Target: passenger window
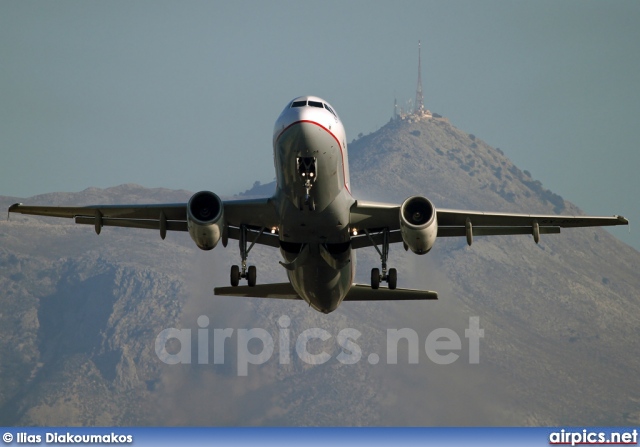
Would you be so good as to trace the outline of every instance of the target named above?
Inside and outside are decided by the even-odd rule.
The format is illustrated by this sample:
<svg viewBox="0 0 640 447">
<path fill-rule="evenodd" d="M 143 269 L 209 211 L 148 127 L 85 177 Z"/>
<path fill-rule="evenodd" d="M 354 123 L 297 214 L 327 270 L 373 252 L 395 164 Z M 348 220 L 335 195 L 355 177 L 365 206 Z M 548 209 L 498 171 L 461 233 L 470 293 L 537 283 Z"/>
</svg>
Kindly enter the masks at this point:
<svg viewBox="0 0 640 447">
<path fill-rule="evenodd" d="M 307 103 L 306 100 L 304 101 L 294 101 L 291 106 L 292 108 L 297 107 L 302 107 L 306 106 Z"/>
</svg>

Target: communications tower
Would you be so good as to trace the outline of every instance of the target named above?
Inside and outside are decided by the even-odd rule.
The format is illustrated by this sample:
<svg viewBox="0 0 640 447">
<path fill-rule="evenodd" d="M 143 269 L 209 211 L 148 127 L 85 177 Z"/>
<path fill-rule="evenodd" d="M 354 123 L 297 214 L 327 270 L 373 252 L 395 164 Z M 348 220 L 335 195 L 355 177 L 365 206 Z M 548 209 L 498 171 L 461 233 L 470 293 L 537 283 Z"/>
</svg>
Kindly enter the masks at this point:
<svg viewBox="0 0 640 447">
<path fill-rule="evenodd" d="M 421 76 L 421 42 L 419 40 L 419 54 L 418 75 L 416 95 L 414 106 L 414 114 L 422 114 L 424 110 L 424 102 L 422 85 Z"/>
</svg>

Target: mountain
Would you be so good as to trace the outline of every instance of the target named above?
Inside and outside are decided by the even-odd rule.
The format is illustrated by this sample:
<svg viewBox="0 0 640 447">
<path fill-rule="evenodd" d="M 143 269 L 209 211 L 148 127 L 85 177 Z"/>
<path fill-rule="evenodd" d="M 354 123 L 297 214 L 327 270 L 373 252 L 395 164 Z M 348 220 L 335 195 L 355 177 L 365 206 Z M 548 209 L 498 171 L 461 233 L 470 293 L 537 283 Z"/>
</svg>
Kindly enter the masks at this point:
<svg viewBox="0 0 640 447">
<path fill-rule="evenodd" d="M 97 237 L 92 228 L 63 220 L 19 215 L 0 223 L 0 425 L 565 425 L 636 424 L 640 422 L 639 290 L 640 254 L 601 229 L 567 229 L 560 235 L 544 235 L 537 246 L 529 236 L 477 237 L 469 248 L 463 238 L 439 239 L 430 254 L 418 257 L 393 244 L 388 265 L 399 269 L 399 286 L 439 290 L 438 302 L 344 303 L 336 312 L 324 316 L 300 302 L 213 297 L 213 285 L 227 285 L 229 266 L 240 259 L 235 242 L 207 253 L 198 250 L 186 234 L 170 233 L 163 242 L 154 231 L 107 228 Z M 398 202 L 415 193 L 427 196 L 439 207 L 516 212 L 582 214 L 579 208 L 547 189 L 513 164 L 503 153 L 441 119 L 414 117 L 394 121 L 349 145 L 353 193 L 359 199 Z M 18 201 L 33 204 L 155 203 L 186 201 L 192 193 L 125 185 L 106 189 L 91 188 L 78 193 L 52 193 L 25 199 L 0 197 L 2 208 Z M 238 340 L 241 329 L 263 328 L 273 337 L 274 355 L 262 365 L 250 365 L 247 377 L 238 377 L 238 362 L 244 347 Z M 191 330 L 191 364 L 165 365 L 155 353 L 156 337 L 167 327 Z M 462 341 L 457 360 L 449 365 L 435 364 L 424 352 L 425 339 L 439 327 L 453 330 Z M 258 282 L 286 280 L 272 248 L 254 246 L 248 260 L 258 266 Z M 413 347 L 401 340 L 397 364 L 387 364 L 387 329 L 415 330 L 420 347 L 418 364 L 407 363 Z M 332 358 L 324 364 L 309 365 L 296 355 L 295 340 L 304 330 L 323 328 L 332 338 L 309 342 L 310 353 L 328 352 Z M 359 331 L 360 362 L 350 365 L 337 362 L 339 332 L 347 327 Z M 484 330 L 478 364 L 469 363 L 469 343 L 464 333 L 475 316 Z M 357 281 L 366 283 L 370 269 L 380 263 L 374 249 L 359 250 Z M 214 364 L 215 329 L 233 328 L 232 337 L 224 343 L 224 364 Z M 209 362 L 198 365 L 199 329 L 209 336 Z M 290 364 L 280 364 L 279 344 L 287 330 L 290 335 Z M 238 197 L 266 195 L 274 186 L 256 184 Z M 255 339 L 247 350 L 256 355 L 264 347 Z M 287 328 L 277 322 L 285 315 L 291 320 Z M 167 345 L 171 354 L 180 352 L 181 346 Z M 380 363 L 369 363 L 371 353 L 379 355 Z"/>
</svg>

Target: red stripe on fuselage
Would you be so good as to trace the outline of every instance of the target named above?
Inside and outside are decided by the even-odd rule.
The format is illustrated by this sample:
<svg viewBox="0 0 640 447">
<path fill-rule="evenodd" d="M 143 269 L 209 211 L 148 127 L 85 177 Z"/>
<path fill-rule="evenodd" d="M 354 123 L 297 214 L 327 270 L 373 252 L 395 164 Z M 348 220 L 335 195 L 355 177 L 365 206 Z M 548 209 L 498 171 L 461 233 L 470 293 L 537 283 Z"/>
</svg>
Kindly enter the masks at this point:
<svg viewBox="0 0 640 447">
<path fill-rule="evenodd" d="M 313 124 L 319 127 L 331 135 L 336 142 L 340 150 L 341 154 L 343 173 L 343 179 L 344 185 L 346 190 L 351 194 L 351 193 L 346 181 L 345 156 L 344 151 L 341 144 L 335 134 L 331 132 L 331 130 L 322 125 L 317 122 L 310 120 L 299 120 L 289 125 L 280 132 L 276 139 L 276 144 L 278 144 L 279 138 L 290 128 L 297 124 L 306 123 Z"/>
</svg>

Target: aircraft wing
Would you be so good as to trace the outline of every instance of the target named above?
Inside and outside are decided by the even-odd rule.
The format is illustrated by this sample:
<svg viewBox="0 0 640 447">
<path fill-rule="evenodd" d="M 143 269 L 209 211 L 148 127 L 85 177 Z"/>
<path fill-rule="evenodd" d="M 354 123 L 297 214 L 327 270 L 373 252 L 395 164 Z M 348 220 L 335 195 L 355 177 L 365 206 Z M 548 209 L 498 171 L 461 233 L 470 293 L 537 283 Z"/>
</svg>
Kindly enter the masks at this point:
<svg viewBox="0 0 640 447">
<path fill-rule="evenodd" d="M 603 226 L 628 225 L 628 220 L 621 216 L 616 215 L 612 216 L 579 216 L 524 214 L 498 213 L 443 209 L 437 209 L 438 226 L 447 227 L 464 227 L 468 218 L 472 222 L 473 226 L 484 227 L 531 227 L 534 221 L 538 223 L 540 227 L 559 227 L 563 228 Z"/>
<path fill-rule="evenodd" d="M 32 215 L 71 218 L 78 224 L 94 225 L 98 234 L 103 226 L 112 226 L 132 228 L 154 229 L 159 231 L 163 239 L 167 231 L 188 231 L 187 220 L 187 203 L 127 205 L 96 205 L 75 207 L 63 206 L 33 206 L 17 203 L 8 208 L 8 212 Z M 277 226 L 277 216 L 274 208 L 269 199 L 256 199 L 252 200 L 239 200 L 223 202 L 225 221 L 228 226 L 228 237 L 232 239 L 240 239 L 240 225 L 246 225 L 250 234 L 248 239 L 257 243 L 275 247 L 279 247 L 278 237 L 269 233 L 270 228 Z"/>
<path fill-rule="evenodd" d="M 500 213 L 445 209 L 436 209 L 438 229 L 437 236 L 444 237 L 467 236 L 469 230 L 472 236 L 510 235 L 521 234 L 535 235 L 536 230 L 539 234 L 560 233 L 561 228 L 628 225 L 628 220 L 621 216 L 616 215 L 609 217 L 553 215 Z M 384 229 L 388 230 L 387 236 L 389 243 L 403 242 L 400 232 L 400 205 L 382 203 L 358 201 L 351 209 L 351 226 L 360 233 L 352 238 L 352 248 L 360 248 L 382 243 Z"/>
<path fill-rule="evenodd" d="M 163 215 L 167 222 L 167 228 L 176 231 L 187 231 L 186 220 L 186 204 L 163 204 L 141 205 L 97 205 L 77 207 L 61 206 L 33 206 L 17 203 L 8 208 L 9 213 L 15 213 L 66 218 L 73 218 L 78 224 L 95 224 L 97 215 L 102 217 L 102 226 L 120 226 L 125 227 L 159 229 L 159 223 Z"/>
</svg>

